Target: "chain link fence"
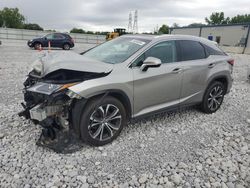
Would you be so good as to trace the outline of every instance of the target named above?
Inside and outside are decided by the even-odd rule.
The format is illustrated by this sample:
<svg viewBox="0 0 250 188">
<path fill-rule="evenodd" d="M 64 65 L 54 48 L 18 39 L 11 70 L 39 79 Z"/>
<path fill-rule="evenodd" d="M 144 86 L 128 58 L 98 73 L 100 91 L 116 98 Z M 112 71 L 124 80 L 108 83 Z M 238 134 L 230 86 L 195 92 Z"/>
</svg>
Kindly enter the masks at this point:
<svg viewBox="0 0 250 188">
<path fill-rule="evenodd" d="M 35 38 L 40 37 L 53 32 L 45 31 L 40 31 L 30 30 L 20 29 L 2 28 L 0 26 L 0 39 L 4 39 L 21 40 L 29 40 Z M 69 33 L 76 43 L 98 44 L 105 42 L 105 35 L 99 35 L 85 34 Z"/>
</svg>

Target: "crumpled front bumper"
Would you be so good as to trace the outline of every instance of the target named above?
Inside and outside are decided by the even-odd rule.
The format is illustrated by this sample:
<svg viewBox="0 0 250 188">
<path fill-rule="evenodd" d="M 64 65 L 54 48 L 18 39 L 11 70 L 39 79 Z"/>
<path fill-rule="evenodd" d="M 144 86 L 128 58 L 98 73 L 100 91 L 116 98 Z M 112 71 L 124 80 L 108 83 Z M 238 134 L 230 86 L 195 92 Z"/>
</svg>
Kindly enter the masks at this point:
<svg viewBox="0 0 250 188">
<path fill-rule="evenodd" d="M 45 106 L 43 108 L 43 104 L 38 104 L 40 105 L 37 105 L 31 109 L 29 111 L 30 115 L 30 119 L 39 121 L 39 122 L 44 120 L 48 117 L 52 117 L 58 115 L 60 115 L 63 111 L 63 106 L 61 105 Z"/>
<path fill-rule="evenodd" d="M 74 152 L 78 150 L 82 147 L 82 143 L 78 136 L 72 128 L 72 122 L 70 122 L 71 117 L 70 109 L 73 102 L 71 98 L 67 97 L 66 95 L 62 93 L 61 96 L 46 96 L 43 102 L 32 106 L 26 106 L 24 103 L 22 104 L 25 109 L 19 113 L 20 116 L 24 116 L 28 119 L 30 119 L 36 124 L 41 125 L 42 129 L 42 133 L 37 141 L 37 145 L 49 148 L 59 153 L 70 153 Z M 31 93 L 35 95 L 35 93 Z"/>
</svg>

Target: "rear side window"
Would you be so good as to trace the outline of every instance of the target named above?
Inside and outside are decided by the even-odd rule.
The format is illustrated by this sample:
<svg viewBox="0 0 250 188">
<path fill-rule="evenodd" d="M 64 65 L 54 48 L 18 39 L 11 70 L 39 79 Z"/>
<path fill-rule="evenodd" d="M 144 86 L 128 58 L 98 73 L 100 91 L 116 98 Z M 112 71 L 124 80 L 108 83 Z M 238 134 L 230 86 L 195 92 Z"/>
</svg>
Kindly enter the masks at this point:
<svg viewBox="0 0 250 188">
<path fill-rule="evenodd" d="M 63 35 L 59 34 L 54 34 L 54 39 L 63 39 L 65 37 Z"/>
<path fill-rule="evenodd" d="M 178 41 L 180 46 L 181 56 L 181 60 L 184 61 L 193 60 L 202 59 L 206 58 L 206 55 L 204 47 L 198 42 L 197 41 L 181 40 L 183 41 Z"/>
<path fill-rule="evenodd" d="M 209 55 L 207 56 L 212 55 L 226 55 L 224 52 L 219 49 L 217 50 L 208 46 L 204 44 L 202 45 L 205 47 L 206 53 Z"/>
<path fill-rule="evenodd" d="M 63 36 L 66 38 L 71 39 L 73 38 L 69 35 L 65 34 Z"/>
</svg>

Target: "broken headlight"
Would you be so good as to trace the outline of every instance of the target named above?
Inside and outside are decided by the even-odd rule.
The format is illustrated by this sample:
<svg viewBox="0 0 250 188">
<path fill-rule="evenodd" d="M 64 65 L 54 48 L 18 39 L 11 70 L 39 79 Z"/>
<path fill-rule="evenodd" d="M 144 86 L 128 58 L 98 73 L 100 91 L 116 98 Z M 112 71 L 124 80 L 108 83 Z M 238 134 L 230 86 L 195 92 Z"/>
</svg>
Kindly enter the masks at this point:
<svg viewBox="0 0 250 188">
<path fill-rule="evenodd" d="M 62 90 L 67 89 L 67 88 L 77 84 L 78 83 L 62 84 L 55 84 L 39 82 L 37 83 L 33 86 L 27 89 L 27 91 L 33 92 L 40 93 L 44 94 L 49 95 L 55 92 Z"/>
<path fill-rule="evenodd" d="M 27 89 L 27 91 L 29 91 L 39 93 L 45 94 L 49 95 L 56 91 L 62 87 L 62 85 L 57 84 L 43 83 L 39 82 L 37 83 L 33 86 Z"/>
<path fill-rule="evenodd" d="M 68 95 L 66 96 L 69 96 L 71 98 L 81 99 L 82 97 L 78 94 L 70 90 L 68 90 L 66 94 Z"/>
</svg>

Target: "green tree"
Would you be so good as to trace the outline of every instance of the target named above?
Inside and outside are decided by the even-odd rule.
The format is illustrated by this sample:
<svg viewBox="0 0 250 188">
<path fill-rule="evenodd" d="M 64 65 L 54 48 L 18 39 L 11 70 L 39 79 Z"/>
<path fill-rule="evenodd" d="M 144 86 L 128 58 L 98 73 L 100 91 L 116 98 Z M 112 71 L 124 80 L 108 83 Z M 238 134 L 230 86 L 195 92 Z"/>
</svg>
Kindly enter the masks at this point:
<svg viewBox="0 0 250 188">
<path fill-rule="evenodd" d="M 87 31 L 86 34 L 94 34 L 94 32 L 92 31 Z"/>
<path fill-rule="evenodd" d="M 205 25 L 206 24 L 198 23 L 192 23 L 187 26 L 188 27 L 200 27 Z"/>
<path fill-rule="evenodd" d="M 23 29 L 35 30 L 39 30 L 43 31 L 43 28 L 41 27 L 37 24 L 28 23 L 30 24 L 25 24 L 23 25 Z"/>
<path fill-rule="evenodd" d="M 56 30 L 52 29 L 48 29 L 44 31 L 51 32 L 56 32 Z"/>
<path fill-rule="evenodd" d="M 225 18 L 224 13 L 225 12 L 216 12 L 212 13 L 208 19 L 206 16 L 205 20 L 208 24 L 209 25 L 213 25 L 228 24 L 230 22 L 230 18 L 229 17 Z"/>
<path fill-rule="evenodd" d="M 20 13 L 18 8 L 9 8 L 5 7 L 4 9 L 0 11 L 0 27 L 4 27 L 3 26 L 10 28 L 22 28 L 23 25 L 25 20 L 24 16 Z"/>
<path fill-rule="evenodd" d="M 3 20 L 2 11 L 0 9 L 0 27 L 3 27 L 4 21 Z"/>
<path fill-rule="evenodd" d="M 74 28 L 69 32 L 72 33 L 83 33 L 81 34 L 87 33 L 82 29 Z"/>
<path fill-rule="evenodd" d="M 161 34 L 169 34 L 169 27 L 166 25 L 164 24 L 159 28 L 158 33 Z"/>
<path fill-rule="evenodd" d="M 176 28 L 180 27 L 179 24 L 175 23 L 173 23 L 172 27 Z"/>
<path fill-rule="evenodd" d="M 106 31 L 96 31 L 95 34 L 100 35 L 106 35 L 110 32 Z"/>
<path fill-rule="evenodd" d="M 250 14 L 247 14 L 243 15 L 238 15 L 231 18 L 230 23 L 250 23 Z"/>
</svg>

